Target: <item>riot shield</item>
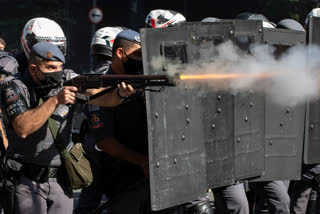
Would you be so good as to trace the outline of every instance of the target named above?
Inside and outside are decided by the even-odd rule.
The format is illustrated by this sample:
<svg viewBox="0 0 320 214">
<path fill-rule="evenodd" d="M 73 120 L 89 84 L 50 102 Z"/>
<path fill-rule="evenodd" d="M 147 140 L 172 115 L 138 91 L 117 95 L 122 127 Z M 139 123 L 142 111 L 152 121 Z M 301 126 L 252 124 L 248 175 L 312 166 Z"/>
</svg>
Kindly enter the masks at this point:
<svg viewBox="0 0 320 214">
<path fill-rule="evenodd" d="M 181 83 L 177 88 L 166 88 L 162 93 L 146 93 L 146 98 L 148 125 L 150 182 L 151 204 L 153 210 L 159 210 L 193 200 L 205 194 L 206 186 L 206 181 L 214 178 L 206 178 L 206 170 L 217 170 L 219 181 L 223 182 L 220 186 L 225 185 L 225 180 L 229 180 L 228 184 L 233 183 L 233 143 L 232 128 L 230 132 L 226 126 L 233 123 L 229 115 L 220 114 L 217 118 L 217 113 L 220 108 L 216 93 L 209 93 L 204 89 L 200 90 Z M 232 35 L 234 31 L 233 26 L 229 24 L 212 25 L 208 26 L 188 26 L 176 28 L 156 29 L 141 29 L 141 34 L 144 70 L 145 74 L 170 74 L 181 71 L 189 65 L 197 63 L 202 57 L 200 47 L 204 42 L 211 47 Z M 217 137 L 215 127 L 222 130 L 228 130 L 224 136 Z M 229 106 L 229 99 L 223 105 Z M 209 152 L 205 153 L 206 148 Z"/>
<path fill-rule="evenodd" d="M 232 135 L 234 143 L 233 148 L 223 147 L 210 147 L 210 144 L 206 144 L 206 149 L 208 157 L 216 157 L 214 161 L 210 164 L 212 160 L 207 163 L 207 184 L 209 188 L 219 187 L 223 183 L 222 178 L 227 186 L 233 180 L 240 180 L 259 176 L 263 174 L 264 168 L 264 100 L 263 96 L 257 94 L 252 91 L 247 91 L 234 96 L 229 93 L 216 93 L 217 101 L 217 105 L 223 105 L 222 111 L 218 114 L 217 121 L 222 120 L 225 125 L 221 127 L 216 125 L 214 121 L 207 121 L 216 127 L 212 130 L 205 130 L 207 138 L 211 140 L 213 131 L 217 133 L 213 139 L 217 142 L 221 142 L 228 146 L 222 139 L 228 135 Z M 250 52 L 250 46 L 262 43 L 262 22 L 257 20 L 222 20 L 219 22 L 215 22 L 215 24 L 224 24 L 226 23 L 233 24 L 235 28 L 234 35 L 234 43 L 241 49 L 246 52 Z M 214 148 L 224 148 L 234 152 L 233 159 L 229 158 L 220 162 L 224 168 L 216 164 L 220 154 L 227 154 L 227 151 L 218 151 Z M 187 22 L 179 24 L 182 26 L 195 26 L 199 25 L 206 26 L 212 25 L 212 23 L 206 22 Z M 233 164 L 234 172 L 234 176 L 219 176 L 226 171 L 219 171 L 220 168 L 229 169 Z M 212 102 L 204 106 L 213 106 Z M 232 124 L 227 124 L 226 120 L 232 122 Z M 230 118 L 226 118 L 227 114 Z M 230 171 L 226 174 L 230 175 Z M 222 101 L 226 103 L 221 104 Z"/>
<path fill-rule="evenodd" d="M 202 104 L 204 115 L 203 119 L 204 127 L 204 136 L 206 156 L 206 184 L 208 188 L 213 188 L 235 184 L 234 165 L 235 161 L 234 154 L 234 115 L 233 108 L 234 102 L 233 97 L 230 93 L 222 91 L 214 91 L 211 89 L 203 89 L 205 92 L 203 94 Z M 179 25 L 183 27 L 202 28 L 210 28 L 210 26 L 232 26 L 229 32 L 221 32 L 215 35 L 213 41 L 211 38 L 211 48 L 206 44 L 207 48 L 214 49 L 214 45 L 218 45 L 228 40 L 229 39 L 234 41 L 233 34 L 234 36 L 234 27 L 233 23 L 218 23 L 184 22 Z M 198 45 L 197 49 L 201 48 L 201 44 L 200 47 Z M 232 30 L 232 35 L 229 35 Z"/>
<path fill-rule="evenodd" d="M 305 130 L 304 151 L 304 157 L 303 159 L 305 164 L 313 164 L 320 163 L 320 99 L 312 102 L 307 105 L 307 109 Z M 320 17 L 309 17 L 309 44 L 314 45 L 320 45 Z"/>
<path fill-rule="evenodd" d="M 263 176 L 254 181 L 290 180 L 300 179 L 301 175 L 302 156 L 304 129 L 305 111 L 306 109 L 304 104 L 294 107 L 283 107 L 273 104 L 271 99 L 267 96 L 265 110 L 266 115 L 265 124 L 265 172 Z M 306 37 L 305 32 L 287 30 L 283 29 L 270 29 L 264 28 L 264 43 L 266 44 L 285 47 L 287 48 L 299 44 L 305 44 Z"/>
<path fill-rule="evenodd" d="M 264 171 L 264 142 L 263 144 L 265 126 L 264 125 L 265 114 L 264 107 L 265 104 L 263 95 L 250 91 L 239 93 L 234 98 L 234 136 L 235 158 L 235 179 L 238 180 L 256 177 L 262 175 Z M 243 51 L 250 51 L 251 46 L 263 43 L 262 42 L 262 22 L 257 20 L 222 20 L 222 22 L 232 22 L 235 26 L 235 42 Z"/>
</svg>

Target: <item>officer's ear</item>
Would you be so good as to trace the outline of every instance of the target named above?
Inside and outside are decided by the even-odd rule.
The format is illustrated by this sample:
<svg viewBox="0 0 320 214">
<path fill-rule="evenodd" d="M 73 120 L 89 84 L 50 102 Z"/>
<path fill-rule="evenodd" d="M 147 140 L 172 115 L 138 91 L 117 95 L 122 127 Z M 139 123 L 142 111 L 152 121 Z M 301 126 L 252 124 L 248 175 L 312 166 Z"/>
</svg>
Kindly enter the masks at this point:
<svg viewBox="0 0 320 214">
<path fill-rule="evenodd" d="M 117 58 L 121 60 L 120 61 L 123 59 L 124 55 L 124 49 L 122 48 L 117 48 L 116 52 L 115 53 Z"/>
<path fill-rule="evenodd" d="M 36 72 L 36 65 L 34 64 L 29 64 L 29 71 L 32 77 L 33 76 L 34 76 Z"/>
</svg>

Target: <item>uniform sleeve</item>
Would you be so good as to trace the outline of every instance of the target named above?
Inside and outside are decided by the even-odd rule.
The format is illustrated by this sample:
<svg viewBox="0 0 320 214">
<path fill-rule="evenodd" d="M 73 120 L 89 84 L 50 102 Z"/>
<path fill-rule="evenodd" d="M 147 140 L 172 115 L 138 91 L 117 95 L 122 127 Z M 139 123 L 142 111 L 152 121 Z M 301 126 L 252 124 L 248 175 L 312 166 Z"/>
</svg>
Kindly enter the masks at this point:
<svg viewBox="0 0 320 214">
<path fill-rule="evenodd" d="M 78 74 L 72 70 L 70 69 L 64 69 L 63 72 L 64 75 L 66 80 L 69 80 L 77 76 L 79 76 L 79 74 Z"/>
<path fill-rule="evenodd" d="M 11 81 L 4 83 L 1 88 L 1 106 L 2 110 L 11 122 L 12 119 L 28 110 L 26 101 L 19 88 L 13 81 Z"/>
</svg>

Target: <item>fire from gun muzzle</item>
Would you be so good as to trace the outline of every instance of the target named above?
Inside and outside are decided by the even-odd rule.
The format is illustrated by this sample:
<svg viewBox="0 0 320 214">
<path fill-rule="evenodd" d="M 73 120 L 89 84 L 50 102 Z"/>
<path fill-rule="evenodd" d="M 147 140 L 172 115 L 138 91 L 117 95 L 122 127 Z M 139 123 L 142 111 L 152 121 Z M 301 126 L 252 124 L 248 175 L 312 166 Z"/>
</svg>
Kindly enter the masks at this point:
<svg viewBox="0 0 320 214">
<path fill-rule="evenodd" d="M 265 72 L 263 73 L 220 73 L 200 74 L 181 74 L 180 76 L 180 80 L 221 80 L 240 79 L 259 79 L 270 78 L 276 75 L 278 73 L 276 72 Z"/>
</svg>

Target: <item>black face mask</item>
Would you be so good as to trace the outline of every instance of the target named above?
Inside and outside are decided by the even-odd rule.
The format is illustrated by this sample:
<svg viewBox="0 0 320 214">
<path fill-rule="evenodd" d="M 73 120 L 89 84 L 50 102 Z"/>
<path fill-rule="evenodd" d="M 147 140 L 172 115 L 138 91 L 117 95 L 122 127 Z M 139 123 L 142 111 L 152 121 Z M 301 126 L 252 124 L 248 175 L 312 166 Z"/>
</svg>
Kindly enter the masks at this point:
<svg viewBox="0 0 320 214">
<path fill-rule="evenodd" d="M 138 74 L 143 74 L 143 65 L 142 61 L 136 60 L 128 57 L 129 56 L 125 53 L 123 53 L 127 56 L 127 60 L 128 61 L 122 62 L 124 69 L 127 74 L 137 75 Z"/>
<path fill-rule="evenodd" d="M 61 83 L 62 81 L 62 79 L 63 75 L 62 70 L 53 72 L 47 73 L 42 72 L 40 68 L 37 66 L 38 69 L 42 74 L 44 78 L 44 79 L 40 81 L 41 85 L 44 86 L 53 86 Z"/>
<path fill-rule="evenodd" d="M 43 97 L 47 97 L 51 90 L 58 87 L 58 86 L 62 81 L 62 77 L 63 73 L 62 70 L 49 73 L 45 73 L 41 71 L 41 69 L 37 66 L 38 69 L 42 74 L 44 78 L 43 80 L 40 80 L 41 86 L 35 88 L 38 95 L 38 96 Z"/>
</svg>

